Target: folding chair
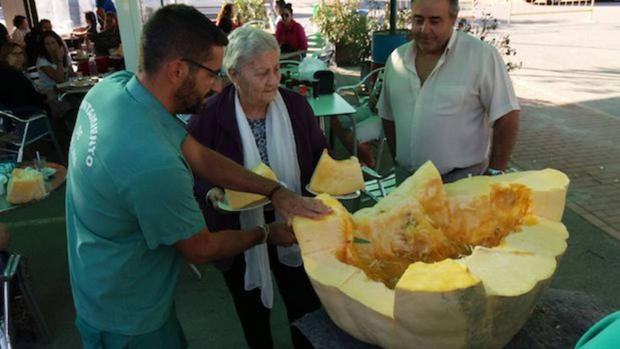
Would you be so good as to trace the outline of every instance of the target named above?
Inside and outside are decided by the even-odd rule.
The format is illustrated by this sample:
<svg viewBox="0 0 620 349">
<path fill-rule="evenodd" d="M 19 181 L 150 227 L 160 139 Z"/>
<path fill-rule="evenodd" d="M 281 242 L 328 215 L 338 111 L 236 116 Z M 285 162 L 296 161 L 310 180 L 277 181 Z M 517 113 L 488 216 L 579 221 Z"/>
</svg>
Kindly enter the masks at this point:
<svg viewBox="0 0 620 349">
<path fill-rule="evenodd" d="M 34 143 L 44 138 L 49 137 L 57 151 L 60 161 L 64 163 L 65 159 L 59 144 L 55 136 L 47 115 L 44 111 L 41 111 L 21 117 L 9 110 L 0 110 L 0 118 L 2 118 L 5 126 L 5 131 L 9 127 L 13 127 L 13 131 L 0 133 L 0 141 L 16 147 L 18 150 L 10 149 L 2 149 L 4 152 L 16 154 L 16 162 L 22 162 L 25 147 Z"/>
<path fill-rule="evenodd" d="M 11 302 L 12 298 L 11 293 L 13 283 L 18 284 L 20 290 L 26 306 L 35 324 L 37 335 L 42 339 L 43 343 L 51 343 L 51 334 L 46 324 L 29 286 L 25 281 L 25 274 L 21 255 L 9 253 L 2 275 L 2 283 L 3 303 L 2 318 L 0 322 L 1 333 L 0 338 L 0 348 L 5 349 L 9 349 L 13 348 L 14 342 L 11 315 Z"/>
<path fill-rule="evenodd" d="M 362 192 L 363 196 L 375 202 L 389 194 L 392 189 L 396 187 L 396 179 L 393 167 L 382 173 L 378 172 L 383 169 L 383 161 L 385 146 L 387 141 L 382 131 L 377 140 L 376 167 L 379 171 L 373 169 L 365 166 L 362 169 L 366 183 L 365 189 Z M 368 106 L 372 96 L 378 98 L 383 84 L 383 80 L 384 68 L 379 68 L 372 71 L 357 83 L 352 85 L 343 86 L 337 89 L 337 93 L 341 94 L 346 91 L 351 91 L 357 100 L 356 109 Z M 359 91 L 364 89 L 370 92 L 366 95 L 361 95 Z"/>
</svg>

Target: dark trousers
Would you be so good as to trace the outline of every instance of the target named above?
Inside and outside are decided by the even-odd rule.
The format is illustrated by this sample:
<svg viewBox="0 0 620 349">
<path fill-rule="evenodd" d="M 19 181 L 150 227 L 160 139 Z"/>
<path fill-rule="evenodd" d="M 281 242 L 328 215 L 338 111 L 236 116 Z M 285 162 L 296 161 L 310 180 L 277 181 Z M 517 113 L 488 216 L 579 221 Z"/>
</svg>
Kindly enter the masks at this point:
<svg viewBox="0 0 620 349">
<path fill-rule="evenodd" d="M 236 255 L 231 269 L 223 273 L 227 285 L 233 297 L 236 309 L 249 347 L 255 349 L 273 348 L 273 341 L 270 325 L 270 309 L 264 307 L 260 298 L 260 289 L 255 289 L 245 292 L 244 285 L 245 261 L 244 254 Z M 290 323 L 306 314 L 319 308 L 321 304 L 302 266 L 296 268 L 286 266 L 279 262 L 275 246 L 269 245 L 269 254 L 272 273 L 277 284 L 280 293 L 286 306 L 287 316 Z M 294 348 L 314 348 L 296 327 L 291 326 L 291 335 Z"/>
</svg>

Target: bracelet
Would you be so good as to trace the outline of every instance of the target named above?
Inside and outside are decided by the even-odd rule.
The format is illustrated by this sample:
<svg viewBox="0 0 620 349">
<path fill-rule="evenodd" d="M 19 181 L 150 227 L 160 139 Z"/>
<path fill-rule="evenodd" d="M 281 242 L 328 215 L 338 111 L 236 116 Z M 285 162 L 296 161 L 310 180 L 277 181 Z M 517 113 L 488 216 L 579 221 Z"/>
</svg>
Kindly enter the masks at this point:
<svg viewBox="0 0 620 349">
<path fill-rule="evenodd" d="M 283 188 L 283 186 L 279 184 L 278 184 L 269 192 L 270 193 L 266 196 L 271 200 L 273 196 L 279 189 Z"/>
<path fill-rule="evenodd" d="M 487 167 L 486 173 L 487 175 L 494 176 L 501 175 L 505 174 L 505 172 L 501 170 L 494 169 L 489 167 L 488 169 Z"/>
<path fill-rule="evenodd" d="M 258 228 L 262 233 L 263 231 L 263 237 L 261 240 L 260 244 L 266 243 L 270 234 L 270 228 L 268 224 L 261 224 L 263 225 L 259 225 Z"/>
</svg>

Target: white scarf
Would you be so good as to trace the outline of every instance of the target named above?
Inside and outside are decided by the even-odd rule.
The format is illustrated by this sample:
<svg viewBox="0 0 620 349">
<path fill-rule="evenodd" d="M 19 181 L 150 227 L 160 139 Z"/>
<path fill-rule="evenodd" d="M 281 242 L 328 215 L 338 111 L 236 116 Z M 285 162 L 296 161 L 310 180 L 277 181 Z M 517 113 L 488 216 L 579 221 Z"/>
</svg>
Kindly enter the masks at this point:
<svg viewBox="0 0 620 349">
<path fill-rule="evenodd" d="M 300 169 L 297 159 L 296 146 L 289 114 L 282 97 L 279 92 L 268 108 L 266 118 L 266 127 L 267 149 L 270 166 L 278 178 L 288 189 L 301 195 Z M 244 252 L 246 266 L 244 279 L 246 291 L 259 287 L 261 291 L 261 299 L 264 306 L 271 309 L 273 305 L 273 287 L 267 245 L 266 243 L 250 248 Z M 241 106 L 237 92 L 235 95 L 235 114 L 242 143 L 245 168 L 250 169 L 259 164 L 261 159 L 254 137 L 245 114 Z M 288 266 L 297 267 L 301 266 L 302 262 L 298 244 L 287 248 L 277 246 L 279 261 Z M 241 229 L 250 229 L 265 223 L 263 212 L 263 208 L 240 212 L 240 223 Z M 276 214 L 276 221 L 282 221 L 281 217 Z"/>
</svg>

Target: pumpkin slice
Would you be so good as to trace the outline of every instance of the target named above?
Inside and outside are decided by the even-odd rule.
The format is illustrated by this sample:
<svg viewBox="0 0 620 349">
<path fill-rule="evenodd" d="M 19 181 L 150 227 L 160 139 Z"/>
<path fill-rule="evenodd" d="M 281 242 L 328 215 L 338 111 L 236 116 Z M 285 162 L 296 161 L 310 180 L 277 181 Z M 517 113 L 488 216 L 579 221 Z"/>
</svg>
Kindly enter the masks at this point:
<svg viewBox="0 0 620 349">
<path fill-rule="evenodd" d="M 229 206 L 234 209 L 239 209 L 255 203 L 264 199 L 266 199 L 266 197 L 262 195 L 253 193 L 241 192 L 233 190 L 225 189 L 225 195 Z M 277 182 L 277 178 L 274 172 L 268 166 L 261 162 L 253 168 L 252 167 L 251 171 L 261 176 L 268 178 Z"/>
<path fill-rule="evenodd" d="M 7 195 L 6 199 L 9 203 L 16 204 L 21 204 L 40 199 L 46 195 L 46 192 L 43 175 L 38 171 L 32 168 L 20 169 L 22 168 L 15 168 L 12 172 L 7 189 Z"/>
<path fill-rule="evenodd" d="M 310 181 L 309 186 L 310 190 L 316 193 L 327 193 L 333 195 L 341 195 L 353 193 L 365 187 L 362 171 L 359 161 L 356 157 L 352 157 L 346 160 L 333 160 L 325 148 L 320 158 Z"/>
<path fill-rule="evenodd" d="M 333 213 L 318 220 L 294 217 L 293 227 L 300 244 L 307 274 L 327 311 L 337 325 L 358 339 L 387 348 L 502 348 L 524 324 L 542 293 L 548 285 L 566 248 L 567 230 L 559 220 L 564 208 L 568 178 L 556 170 L 531 171 L 492 177 L 474 177 L 443 186 L 438 170 L 428 162 L 389 195 L 374 206 L 349 214 L 339 202 L 327 195 L 317 197 L 333 209 Z"/>
<path fill-rule="evenodd" d="M 456 199 L 459 197 L 470 199 L 478 195 L 483 195 L 488 194 L 494 184 L 519 183 L 533 190 L 533 214 L 542 217 L 557 221 L 561 221 L 565 205 L 566 192 L 568 188 L 569 180 L 565 174 L 552 168 L 538 171 L 528 171 L 512 173 L 499 176 L 475 176 L 445 185 L 445 192 L 451 197 Z"/>
</svg>

